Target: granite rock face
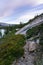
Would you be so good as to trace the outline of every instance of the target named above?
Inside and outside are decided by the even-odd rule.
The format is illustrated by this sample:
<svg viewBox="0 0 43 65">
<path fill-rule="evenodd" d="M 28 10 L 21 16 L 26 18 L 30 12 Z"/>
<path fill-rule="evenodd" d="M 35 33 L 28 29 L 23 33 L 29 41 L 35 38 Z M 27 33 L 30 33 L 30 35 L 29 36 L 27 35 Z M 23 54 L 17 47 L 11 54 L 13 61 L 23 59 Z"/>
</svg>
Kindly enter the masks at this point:
<svg viewBox="0 0 43 65">
<path fill-rule="evenodd" d="M 35 53 L 34 52 L 30 54 L 29 51 L 29 44 L 30 42 L 28 41 L 26 41 L 26 45 L 24 47 L 24 53 L 23 57 L 20 58 L 14 61 L 12 65 L 34 65 L 34 61 Z M 35 49 L 31 49 L 32 51 L 36 49 L 36 47 L 33 42 L 31 42 L 33 45 L 31 46 Z M 32 46 L 34 45 L 35 47 Z"/>
<path fill-rule="evenodd" d="M 29 49 L 28 51 L 29 47 L 29 42 L 26 41 L 26 45 L 24 47 L 24 51 L 25 49 L 23 57 L 19 58 L 17 61 L 15 60 L 12 65 L 35 65 L 33 64 L 34 60 L 33 62 L 34 58 L 34 54 L 33 57 L 30 53 L 29 55 Z"/>
<path fill-rule="evenodd" d="M 32 52 L 30 51 L 35 51 L 37 47 L 37 44 L 33 41 L 31 42 L 30 40 L 29 45 L 29 51 Z"/>
</svg>

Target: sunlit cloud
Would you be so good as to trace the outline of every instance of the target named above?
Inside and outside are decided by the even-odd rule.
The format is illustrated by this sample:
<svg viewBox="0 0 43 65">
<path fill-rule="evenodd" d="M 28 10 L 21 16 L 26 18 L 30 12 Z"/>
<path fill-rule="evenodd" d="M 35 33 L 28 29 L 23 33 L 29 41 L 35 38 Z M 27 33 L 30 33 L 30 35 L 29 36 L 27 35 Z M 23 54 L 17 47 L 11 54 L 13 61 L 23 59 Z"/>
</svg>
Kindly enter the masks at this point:
<svg viewBox="0 0 43 65">
<path fill-rule="evenodd" d="M 17 25 L 20 21 L 24 22 L 28 22 L 27 21 L 35 16 L 35 15 L 43 13 L 43 0 L 0 0 L 0 22 L 2 22 L 13 23 L 13 24 L 17 22 Z"/>
<path fill-rule="evenodd" d="M 28 12 L 29 11 L 25 12 L 25 14 L 19 17 L 15 20 L 9 21 L 6 23 L 12 24 L 19 24 L 20 22 L 25 23 L 29 21 L 31 19 L 35 17 L 33 16 L 36 16 L 42 13 L 43 13 L 43 10 L 41 10 L 37 11 L 39 10 L 35 11 L 34 10 L 31 12 L 32 11 Z M 13 22 L 14 23 L 12 23 L 12 22 Z"/>
</svg>

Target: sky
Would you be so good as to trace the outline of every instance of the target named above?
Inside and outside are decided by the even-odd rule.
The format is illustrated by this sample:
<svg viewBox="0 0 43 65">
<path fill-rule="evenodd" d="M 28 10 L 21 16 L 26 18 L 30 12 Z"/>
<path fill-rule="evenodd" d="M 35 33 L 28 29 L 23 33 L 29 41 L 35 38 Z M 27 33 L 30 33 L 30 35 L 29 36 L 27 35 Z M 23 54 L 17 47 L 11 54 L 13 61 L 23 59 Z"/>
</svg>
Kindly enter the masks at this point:
<svg viewBox="0 0 43 65">
<path fill-rule="evenodd" d="M 42 12 L 43 14 L 43 0 L 0 0 L 0 22 L 12 24 L 19 24 L 20 22 L 24 23 L 29 22 L 27 21 L 33 18 L 35 17 L 33 16 L 40 15 Z"/>
</svg>

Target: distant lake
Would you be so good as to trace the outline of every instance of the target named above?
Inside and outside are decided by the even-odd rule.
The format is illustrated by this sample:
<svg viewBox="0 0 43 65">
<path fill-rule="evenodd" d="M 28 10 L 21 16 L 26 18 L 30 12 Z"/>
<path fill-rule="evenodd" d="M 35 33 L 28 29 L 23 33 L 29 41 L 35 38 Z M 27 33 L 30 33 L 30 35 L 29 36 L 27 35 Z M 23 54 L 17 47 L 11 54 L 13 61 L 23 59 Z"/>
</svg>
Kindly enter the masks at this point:
<svg viewBox="0 0 43 65">
<path fill-rule="evenodd" d="M 3 36 L 5 32 L 5 30 L 4 29 L 0 29 L 0 31 L 2 35 Z M 1 34 L 0 37 L 1 39 Z"/>
</svg>

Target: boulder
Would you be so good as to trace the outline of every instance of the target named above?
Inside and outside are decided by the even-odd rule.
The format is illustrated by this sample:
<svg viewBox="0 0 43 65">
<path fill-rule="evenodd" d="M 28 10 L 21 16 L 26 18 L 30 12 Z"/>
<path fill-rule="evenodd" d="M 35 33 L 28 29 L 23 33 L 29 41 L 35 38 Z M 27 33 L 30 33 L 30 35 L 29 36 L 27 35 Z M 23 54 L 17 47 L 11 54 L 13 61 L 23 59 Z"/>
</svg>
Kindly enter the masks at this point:
<svg viewBox="0 0 43 65">
<path fill-rule="evenodd" d="M 29 44 L 29 51 L 31 52 L 35 50 L 36 50 L 37 46 L 36 48 L 37 44 L 33 41 L 30 41 Z"/>
</svg>

